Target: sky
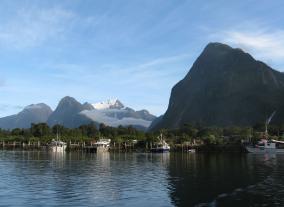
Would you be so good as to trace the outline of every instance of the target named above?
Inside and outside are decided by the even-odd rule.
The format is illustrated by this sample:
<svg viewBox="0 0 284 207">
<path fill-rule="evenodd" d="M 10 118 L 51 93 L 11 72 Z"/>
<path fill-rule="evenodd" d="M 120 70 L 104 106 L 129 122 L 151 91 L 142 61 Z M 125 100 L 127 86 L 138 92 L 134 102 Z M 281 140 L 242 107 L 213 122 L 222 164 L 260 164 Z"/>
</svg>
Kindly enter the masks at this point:
<svg viewBox="0 0 284 207">
<path fill-rule="evenodd" d="M 255 58 L 265 62 L 277 70 L 284 71 L 284 1 L 278 0 L 241 0 L 237 1 L 215 0 L 118 0 L 0 0 L 0 117 L 18 113 L 27 105 L 44 102 L 55 109 L 61 98 L 68 95 L 73 97 L 82 102 L 96 103 L 111 98 L 119 98 L 125 105 L 137 109 L 148 109 L 152 114 L 161 115 L 166 111 L 172 87 L 187 74 L 195 60 L 209 42 L 222 42 L 241 49 L 252 54 Z"/>
</svg>

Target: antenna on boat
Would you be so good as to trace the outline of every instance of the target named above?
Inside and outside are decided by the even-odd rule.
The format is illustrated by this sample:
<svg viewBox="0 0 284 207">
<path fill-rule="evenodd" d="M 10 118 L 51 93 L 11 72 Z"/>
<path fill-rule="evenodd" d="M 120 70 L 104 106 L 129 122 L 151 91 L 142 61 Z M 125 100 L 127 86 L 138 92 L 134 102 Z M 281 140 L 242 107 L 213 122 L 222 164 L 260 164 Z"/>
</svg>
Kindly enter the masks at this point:
<svg viewBox="0 0 284 207">
<path fill-rule="evenodd" d="M 276 112 L 275 110 L 269 117 L 266 121 L 265 124 L 265 135 L 267 139 L 268 137 L 268 126 L 274 116 Z"/>
</svg>

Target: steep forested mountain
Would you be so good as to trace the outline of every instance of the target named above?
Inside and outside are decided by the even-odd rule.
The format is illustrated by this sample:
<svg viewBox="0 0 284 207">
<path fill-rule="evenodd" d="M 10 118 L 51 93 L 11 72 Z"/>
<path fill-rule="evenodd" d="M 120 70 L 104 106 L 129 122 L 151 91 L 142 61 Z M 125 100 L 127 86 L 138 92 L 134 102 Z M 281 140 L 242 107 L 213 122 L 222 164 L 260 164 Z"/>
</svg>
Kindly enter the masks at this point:
<svg viewBox="0 0 284 207">
<path fill-rule="evenodd" d="M 234 49 L 227 45 L 219 43 L 210 43 L 205 48 L 201 54 L 197 59 L 186 76 L 172 88 L 171 94 L 167 111 L 159 121 L 155 121 L 152 130 L 163 128 L 175 128 L 187 123 L 199 123 L 210 126 L 230 126 L 232 125 L 245 126 L 265 121 L 272 112 L 277 111 L 272 121 L 276 123 L 284 122 L 284 74 L 273 69 L 264 63 L 256 60 L 249 54 L 240 49 Z"/>
</svg>

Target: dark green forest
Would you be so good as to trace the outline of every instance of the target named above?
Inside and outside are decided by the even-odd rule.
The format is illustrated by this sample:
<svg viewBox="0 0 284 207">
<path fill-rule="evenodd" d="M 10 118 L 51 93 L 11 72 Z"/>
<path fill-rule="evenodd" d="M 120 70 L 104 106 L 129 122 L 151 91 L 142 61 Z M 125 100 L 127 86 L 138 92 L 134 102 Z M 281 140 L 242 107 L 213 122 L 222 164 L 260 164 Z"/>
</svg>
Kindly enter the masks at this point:
<svg viewBox="0 0 284 207">
<path fill-rule="evenodd" d="M 182 127 L 178 129 L 164 129 L 154 132 L 146 132 L 140 131 L 131 126 L 126 127 L 120 126 L 116 128 L 101 124 L 98 126 L 94 124 L 83 125 L 77 128 L 67 128 L 61 125 L 57 125 L 50 127 L 45 123 L 41 123 L 37 124 L 32 124 L 30 128 L 24 129 L 17 128 L 12 130 L 6 130 L 0 129 L 0 141 L 17 141 L 26 142 L 30 141 L 34 142 L 39 141 L 42 143 L 48 143 L 58 135 L 61 140 L 67 142 L 88 142 L 96 140 L 100 138 L 109 138 L 116 143 L 124 143 L 134 141 L 145 143 L 153 143 L 157 141 L 157 136 L 161 133 L 163 133 L 164 137 L 169 144 L 174 145 L 188 144 L 203 145 L 214 145 L 239 144 L 245 141 L 255 142 L 264 137 L 265 128 L 264 124 L 257 124 L 252 127 L 228 127 L 224 128 L 218 127 L 206 127 L 199 124 L 186 124 Z M 283 135 L 284 131 L 284 125 L 270 125 L 268 130 L 270 138 L 281 140 L 284 139 Z"/>
</svg>

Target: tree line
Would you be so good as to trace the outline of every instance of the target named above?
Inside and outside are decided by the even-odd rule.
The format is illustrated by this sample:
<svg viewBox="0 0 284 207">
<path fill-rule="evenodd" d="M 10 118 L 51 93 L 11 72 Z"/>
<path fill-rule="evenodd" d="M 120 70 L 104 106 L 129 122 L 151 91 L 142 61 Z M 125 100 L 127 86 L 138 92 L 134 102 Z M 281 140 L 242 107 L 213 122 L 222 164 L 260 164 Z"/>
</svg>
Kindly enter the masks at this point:
<svg viewBox="0 0 284 207">
<path fill-rule="evenodd" d="M 175 144 L 192 143 L 198 141 L 209 145 L 215 144 L 215 145 L 227 143 L 238 143 L 242 140 L 248 140 L 255 142 L 264 137 L 265 125 L 263 124 L 257 124 L 251 127 L 208 127 L 197 124 L 185 124 L 181 127 L 177 129 L 164 129 L 154 132 L 147 132 L 141 131 L 131 126 L 125 126 L 111 127 L 104 124 L 97 125 L 94 123 L 83 125 L 77 128 L 67 128 L 61 125 L 55 125 L 51 127 L 44 123 L 40 123 L 36 124 L 32 124 L 30 128 L 26 129 L 14 128 L 16 129 L 8 130 L 0 129 L 0 140 L 15 141 L 36 141 L 49 142 L 58 135 L 60 139 L 64 141 L 81 142 L 96 140 L 100 138 L 110 138 L 113 142 L 120 143 L 135 140 L 143 142 L 153 142 L 157 141 L 157 136 L 162 133 L 169 144 Z M 279 139 L 279 140 L 283 139 L 284 125 L 270 125 L 268 129 L 270 138 Z"/>
</svg>

